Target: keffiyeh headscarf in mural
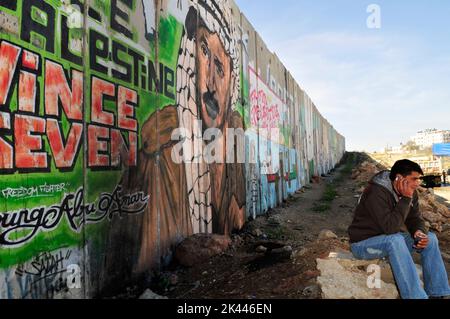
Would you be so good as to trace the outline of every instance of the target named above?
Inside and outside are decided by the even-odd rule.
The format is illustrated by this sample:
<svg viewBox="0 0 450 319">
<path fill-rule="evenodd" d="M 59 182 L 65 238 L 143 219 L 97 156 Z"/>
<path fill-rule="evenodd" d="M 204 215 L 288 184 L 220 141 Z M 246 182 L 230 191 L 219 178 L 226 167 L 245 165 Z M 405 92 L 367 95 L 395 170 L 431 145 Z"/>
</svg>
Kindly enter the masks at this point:
<svg viewBox="0 0 450 319">
<path fill-rule="evenodd" d="M 230 104 L 226 106 L 231 112 L 239 98 L 240 78 L 239 73 L 240 63 L 237 39 L 239 35 L 232 14 L 231 5 L 228 0 L 199 0 L 197 1 L 188 1 L 191 7 L 186 19 L 185 32 L 182 38 L 177 70 L 177 103 L 180 128 L 186 129 L 191 135 L 187 137 L 192 146 L 193 154 L 193 161 L 185 164 L 186 176 L 190 211 L 194 233 L 203 232 L 212 232 L 211 188 L 209 166 L 200 158 L 203 145 L 194 145 L 196 139 L 194 134 L 198 134 L 197 141 L 202 141 L 202 131 L 197 129 L 198 122 L 201 118 L 197 96 L 196 57 L 196 38 L 197 20 L 200 26 L 206 27 L 210 33 L 216 33 L 222 43 L 227 55 L 231 58 L 232 64 L 230 90 Z M 194 158 L 200 159 L 196 164 Z"/>
</svg>

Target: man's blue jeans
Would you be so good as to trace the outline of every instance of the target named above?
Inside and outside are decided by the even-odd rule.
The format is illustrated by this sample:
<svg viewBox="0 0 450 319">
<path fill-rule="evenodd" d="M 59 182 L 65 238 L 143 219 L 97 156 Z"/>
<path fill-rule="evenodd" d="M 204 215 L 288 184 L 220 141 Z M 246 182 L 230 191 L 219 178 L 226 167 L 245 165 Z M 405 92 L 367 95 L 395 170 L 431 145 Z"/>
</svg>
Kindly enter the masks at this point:
<svg viewBox="0 0 450 319">
<path fill-rule="evenodd" d="M 420 279 L 415 266 L 412 256 L 414 240 L 409 233 L 400 233 L 392 235 L 384 235 L 373 237 L 363 241 L 351 244 L 351 249 L 354 256 L 358 259 L 367 260 L 378 259 L 388 257 L 402 299 L 428 299 L 428 297 L 433 297 L 450 296 L 450 290 L 447 273 L 441 255 L 436 234 L 429 232 L 429 245 L 420 252 L 423 271 L 424 289 L 420 283 Z"/>
</svg>

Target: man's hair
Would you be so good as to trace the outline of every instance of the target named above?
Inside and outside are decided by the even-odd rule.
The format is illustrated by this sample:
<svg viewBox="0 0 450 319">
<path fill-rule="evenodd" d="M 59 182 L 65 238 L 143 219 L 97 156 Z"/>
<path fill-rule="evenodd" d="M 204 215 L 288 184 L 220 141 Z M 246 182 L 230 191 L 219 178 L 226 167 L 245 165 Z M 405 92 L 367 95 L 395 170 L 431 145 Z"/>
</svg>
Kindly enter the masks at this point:
<svg viewBox="0 0 450 319">
<path fill-rule="evenodd" d="M 390 174 L 390 178 L 393 182 L 394 181 L 397 175 L 398 174 L 399 174 L 405 177 L 409 175 L 413 172 L 416 172 L 421 174 L 422 175 L 424 174 L 419 164 L 416 163 L 406 159 L 402 160 L 400 160 L 395 163 L 392 168 Z"/>
</svg>

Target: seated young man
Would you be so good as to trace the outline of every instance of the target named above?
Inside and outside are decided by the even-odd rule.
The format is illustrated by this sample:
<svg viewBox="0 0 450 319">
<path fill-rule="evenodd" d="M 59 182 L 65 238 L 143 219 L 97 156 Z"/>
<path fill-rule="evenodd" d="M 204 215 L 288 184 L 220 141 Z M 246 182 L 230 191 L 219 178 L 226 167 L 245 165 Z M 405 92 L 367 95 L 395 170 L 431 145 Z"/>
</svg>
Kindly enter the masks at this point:
<svg viewBox="0 0 450 319">
<path fill-rule="evenodd" d="M 374 177 L 365 190 L 355 211 L 353 221 L 348 230 L 350 239 L 352 253 L 358 259 L 368 260 L 388 257 L 402 299 L 427 299 L 431 297 L 443 297 L 450 296 L 450 289 L 447 275 L 440 251 L 436 234 L 427 231 L 419 210 L 418 195 L 416 190 L 419 186 L 423 172 L 418 164 L 408 160 L 402 160 L 395 163 L 391 170 L 381 172 Z M 412 256 L 413 251 L 420 252 L 423 271 L 424 287 L 423 289 Z"/>
</svg>

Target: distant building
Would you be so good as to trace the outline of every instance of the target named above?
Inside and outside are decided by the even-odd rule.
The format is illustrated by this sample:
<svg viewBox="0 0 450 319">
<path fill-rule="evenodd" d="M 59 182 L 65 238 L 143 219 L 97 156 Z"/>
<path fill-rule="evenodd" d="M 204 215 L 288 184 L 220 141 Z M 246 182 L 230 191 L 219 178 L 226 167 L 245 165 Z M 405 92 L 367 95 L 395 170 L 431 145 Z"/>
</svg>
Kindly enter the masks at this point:
<svg viewBox="0 0 450 319">
<path fill-rule="evenodd" d="M 445 130 L 427 129 L 429 130 L 420 131 L 414 136 L 410 139 L 415 142 L 415 144 L 423 148 L 431 147 L 433 144 L 444 143 L 450 143 L 450 130 Z"/>
<path fill-rule="evenodd" d="M 405 152 L 403 148 L 403 145 L 399 145 L 401 146 L 388 146 L 380 150 L 380 153 L 399 154 L 404 154 Z"/>
<path fill-rule="evenodd" d="M 442 167 L 442 163 L 440 159 L 436 157 L 431 155 L 432 156 L 413 157 L 409 158 L 410 160 L 415 162 L 420 165 L 422 169 L 425 174 L 441 174 L 443 168 Z"/>
<path fill-rule="evenodd" d="M 401 145 L 399 146 L 393 146 L 391 150 L 391 153 L 398 154 L 403 154 L 405 153 L 403 149 L 403 146 Z"/>
</svg>

